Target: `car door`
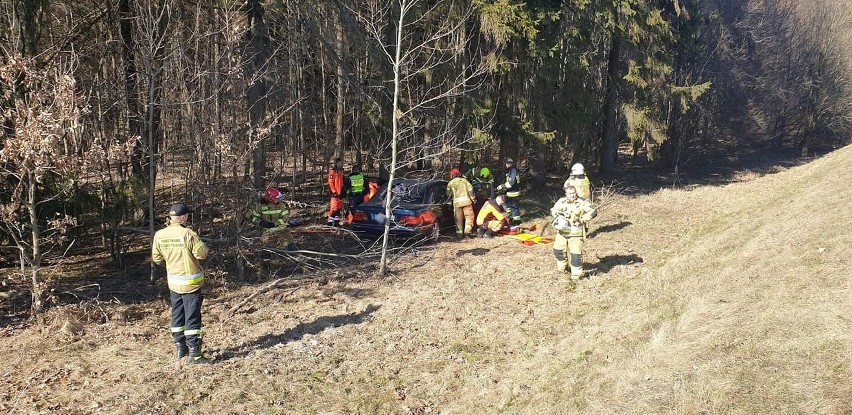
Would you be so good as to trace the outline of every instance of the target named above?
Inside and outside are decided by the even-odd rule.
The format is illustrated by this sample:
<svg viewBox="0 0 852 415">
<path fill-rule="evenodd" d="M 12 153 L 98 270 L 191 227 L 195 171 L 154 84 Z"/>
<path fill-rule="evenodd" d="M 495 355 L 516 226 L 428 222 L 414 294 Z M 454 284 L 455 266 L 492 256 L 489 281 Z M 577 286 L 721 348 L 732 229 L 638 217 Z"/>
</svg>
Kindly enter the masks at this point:
<svg viewBox="0 0 852 415">
<path fill-rule="evenodd" d="M 428 200 L 424 201 L 429 204 L 431 210 L 440 218 L 446 218 L 449 213 L 451 217 L 452 206 L 451 208 L 451 200 L 447 193 L 447 182 L 443 181 L 436 181 L 430 184 Z"/>
</svg>

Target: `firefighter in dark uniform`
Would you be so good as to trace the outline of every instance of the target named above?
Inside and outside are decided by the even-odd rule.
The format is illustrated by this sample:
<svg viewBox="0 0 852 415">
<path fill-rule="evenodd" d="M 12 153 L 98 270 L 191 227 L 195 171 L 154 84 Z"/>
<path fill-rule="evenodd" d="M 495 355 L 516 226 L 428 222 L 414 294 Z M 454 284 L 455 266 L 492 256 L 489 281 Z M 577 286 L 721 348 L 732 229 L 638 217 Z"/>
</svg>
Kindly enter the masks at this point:
<svg viewBox="0 0 852 415">
<path fill-rule="evenodd" d="M 521 185 L 521 179 L 518 171 L 512 158 L 507 158 L 505 163 L 506 169 L 505 182 L 497 187 L 497 192 L 505 191 L 506 201 L 506 207 L 510 220 L 510 225 L 514 226 L 520 224 L 522 220 L 519 205 L 519 200 L 521 193 L 520 189 Z"/>
</svg>

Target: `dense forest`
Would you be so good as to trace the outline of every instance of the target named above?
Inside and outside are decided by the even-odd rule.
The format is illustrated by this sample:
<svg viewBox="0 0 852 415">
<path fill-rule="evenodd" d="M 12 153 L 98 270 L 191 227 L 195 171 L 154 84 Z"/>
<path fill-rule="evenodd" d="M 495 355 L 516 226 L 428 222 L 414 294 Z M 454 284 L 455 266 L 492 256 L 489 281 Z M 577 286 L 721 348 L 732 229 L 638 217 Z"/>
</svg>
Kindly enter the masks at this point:
<svg viewBox="0 0 852 415">
<path fill-rule="evenodd" d="M 847 143 L 852 129 L 852 88 L 847 47 L 852 43 L 852 9 L 843 0 L 466 0 L 265 1 L 261 0 L 6 0 L 0 6 L 0 106 L 3 126 L 0 153 L 3 265 L 31 269 L 30 282 L 36 288 L 45 283 L 39 273 L 46 255 L 62 255 L 75 228 L 100 232 L 102 245 L 116 257 L 122 253 L 114 230 L 121 226 L 150 226 L 172 200 L 208 205 L 212 188 L 221 210 L 235 209 L 267 185 L 277 184 L 295 193 L 305 182 L 316 180 L 330 160 L 340 157 L 378 175 L 410 174 L 444 175 L 451 164 L 500 166 L 499 159 L 513 156 L 531 182 L 541 184 L 548 173 L 562 173 L 577 161 L 601 174 L 614 174 L 622 156 L 644 160 L 648 167 L 670 171 L 719 155 L 731 157 L 746 151 L 793 151 L 805 157 Z"/>
</svg>

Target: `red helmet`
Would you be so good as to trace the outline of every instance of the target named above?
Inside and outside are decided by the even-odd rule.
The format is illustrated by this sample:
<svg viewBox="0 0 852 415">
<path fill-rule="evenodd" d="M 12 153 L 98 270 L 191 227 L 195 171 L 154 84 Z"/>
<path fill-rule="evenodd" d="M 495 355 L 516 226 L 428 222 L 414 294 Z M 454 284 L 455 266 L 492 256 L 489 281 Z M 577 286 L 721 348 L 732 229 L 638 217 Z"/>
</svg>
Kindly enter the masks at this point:
<svg viewBox="0 0 852 415">
<path fill-rule="evenodd" d="M 270 202 L 278 203 L 283 199 L 283 195 L 277 188 L 273 187 L 268 187 L 265 192 L 265 199 Z"/>
<path fill-rule="evenodd" d="M 459 169 L 458 168 L 454 168 L 450 171 L 449 175 L 451 179 L 452 179 L 458 176 L 461 176 L 461 173 Z"/>
</svg>

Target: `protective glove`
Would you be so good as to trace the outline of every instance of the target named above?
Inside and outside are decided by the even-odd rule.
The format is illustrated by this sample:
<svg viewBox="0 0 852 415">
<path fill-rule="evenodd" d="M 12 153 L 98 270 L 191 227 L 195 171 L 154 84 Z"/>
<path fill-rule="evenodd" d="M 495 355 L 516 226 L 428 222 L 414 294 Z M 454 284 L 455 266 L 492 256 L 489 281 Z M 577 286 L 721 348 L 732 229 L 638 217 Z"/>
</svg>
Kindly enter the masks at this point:
<svg viewBox="0 0 852 415">
<path fill-rule="evenodd" d="M 277 226 L 273 222 L 265 220 L 261 220 L 258 224 L 259 227 L 270 229 L 270 228 L 274 228 Z"/>
<path fill-rule="evenodd" d="M 502 184 L 498 186 L 496 190 L 499 192 L 499 191 L 503 191 L 505 189 L 504 184 L 503 186 Z"/>
</svg>

